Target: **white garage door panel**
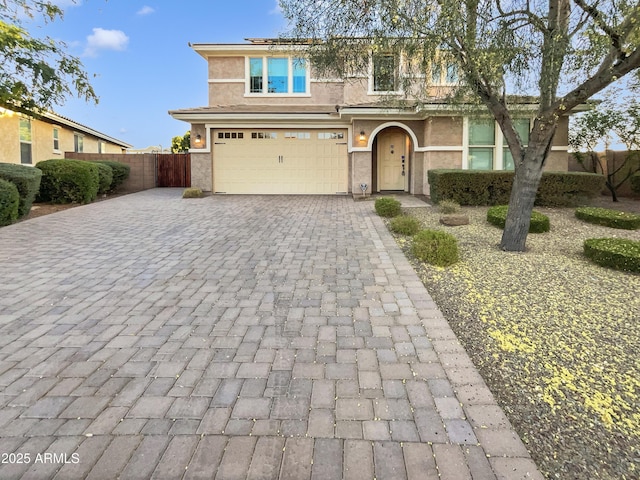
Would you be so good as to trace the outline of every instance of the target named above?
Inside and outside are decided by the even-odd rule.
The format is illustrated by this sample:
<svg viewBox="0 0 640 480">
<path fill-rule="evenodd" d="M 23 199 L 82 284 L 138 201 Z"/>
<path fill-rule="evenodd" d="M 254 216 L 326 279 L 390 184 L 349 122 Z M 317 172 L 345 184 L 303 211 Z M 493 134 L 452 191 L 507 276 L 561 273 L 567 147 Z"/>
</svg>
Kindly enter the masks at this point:
<svg viewBox="0 0 640 480">
<path fill-rule="evenodd" d="M 347 192 L 348 177 L 347 136 L 346 130 L 289 130 L 217 130 L 213 132 L 214 140 L 213 159 L 214 191 L 232 194 L 331 194 Z"/>
</svg>

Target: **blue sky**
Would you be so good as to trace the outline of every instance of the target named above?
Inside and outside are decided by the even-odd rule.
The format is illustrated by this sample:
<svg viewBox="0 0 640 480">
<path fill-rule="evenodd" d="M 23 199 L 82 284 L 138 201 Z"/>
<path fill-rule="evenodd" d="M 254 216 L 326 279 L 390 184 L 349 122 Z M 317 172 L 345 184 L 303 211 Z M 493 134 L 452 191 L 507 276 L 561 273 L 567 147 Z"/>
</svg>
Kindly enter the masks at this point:
<svg viewBox="0 0 640 480">
<path fill-rule="evenodd" d="M 55 0 L 65 11 L 64 18 L 43 26 L 25 25 L 34 36 L 48 36 L 66 42 L 70 54 L 80 57 L 100 99 L 98 106 L 70 97 L 64 105 L 55 107 L 55 112 L 140 148 L 155 145 L 170 146 L 172 136 L 184 134 L 190 127 L 187 123 L 175 120 L 168 115 L 169 110 L 207 105 L 207 62 L 189 47 L 187 43 L 242 43 L 244 38 L 277 36 L 287 27 L 278 10 L 276 0 L 193 0 L 189 1 L 117 0 Z"/>
</svg>

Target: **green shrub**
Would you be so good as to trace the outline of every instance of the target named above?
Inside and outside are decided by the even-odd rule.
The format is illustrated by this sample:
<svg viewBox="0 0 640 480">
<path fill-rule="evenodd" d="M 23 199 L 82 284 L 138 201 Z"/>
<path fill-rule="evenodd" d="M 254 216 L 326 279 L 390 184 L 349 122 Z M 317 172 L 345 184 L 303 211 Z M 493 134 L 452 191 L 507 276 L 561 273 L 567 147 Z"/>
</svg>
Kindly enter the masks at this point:
<svg viewBox="0 0 640 480">
<path fill-rule="evenodd" d="M 95 199 L 97 195 L 99 183 L 98 167 L 94 163 L 85 161 L 64 159 L 54 159 L 39 162 L 36 166 L 42 170 L 43 174 L 38 199 L 42 201 L 49 201 L 55 203 L 89 203 Z"/>
<path fill-rule="evenodd" d="M 636 173 L 630 177 L 630 182 L 632 191 L 638 194 L 640 194 L 640 172 Z"/>
<path fill-rule="evenodd" d="M 18 219 L 19 203 L 19 195 L 17 187 L 11 182 L 1 179 L 0 180 L 0 226 L 10 225 Z"/>
<path fill-rule="evenodd" d="M 400 215 L 393 218 L 390 222 L 390 228 L 392 232 L 399 234 L 408 236 L 412 236 L 416 234 L 420 229 L 420 222 L 416 218 L 409 216 L 404 215 Z"/>
<path fill-rule="evenodd" d="M 445 267 L 455 263 L 459 260 L 457 241 L 453 235 L 437 230 L 426 229 L 419 232 L 413 237 L 412 251 L 413 255 L 420 260 L 433 265 Z"/>
<path fill-rule="evenodd" d="M 190 188 L 186 188 L 183 192 L 182 198 L 201 198 L 204 196 L 202 191 L 200 188 L 192 187 L 188 187 Z"/>
<path fill-rule="evenodd" d="M 493 225 L 503 229 L 505 226 L 508 209 L 507 204 L 502 206 L 495 206 L 488 209 L 487 214 L 487 221 Z M 536 211 L 532 211 L 529 229 L 529 233 L 543 233 L 549 231 L 550 227 L 550 223 L 549 218 L 545 215 Z"/>
<path fill-rule="evenodd" d="M 379 216 L 386 217 L 395 217 L 401 213 L 401 203 L 397 200 L 393 198 L 387 197 L 378 198 L 375 202 L 375 210 Z"/>
<path fill-rule="evenodd" d="M 592 207 L 582 207 L 575 210 L 576 217 L 589 223 L 620 229 L 633 230 L 640 228 L 640 215 L 604 208 Z"/>
<path fill-rule="evenodd" d="M 113 161 L 91 161 L 94 163 L 103 164 L 111 167 L 112 171 L 112 181 L 110 189 L 111 192 L 115 191 L 117 188 L 123 184 L 125 180 L 129 178 L 130 174 L 131 167 L 127 164 L 119 162 Z"/>
<path fill-rule="evenodd" d="M 42 174 L 41 170 L 30 166 L 15 164 L 0 163 L 0 178 L 9 181 L 15 185 L 19 194 L 18 218 L 26 216 L 29 212 L 38 192 L 40 186 Z"/>
<path fill-rule="evenodd" d="M 438 204 L 438 209 L 440 213 L 445 214 L 452 214 L 460 212 L 460 205 L 458 202 L 451 200 L 441 200 Z"/>
<path fill-rule="evenodd" d="M 428 171 L 431 201 L 438 203 L 444 199 L 454 200 L 461 205 L 501 205 L 509 202 L 512 187 L 514 172 L 500 171 L 451 170 L 437 169 Z M 580 172 L 543 172 L 536 198 L 536 205 L 543 206 L 575 206 L 587 199 L 599 195 L 604 186 L 604 177 L 600 175 Z"/>
<path fill-rule="evenodd" d="M 585 256 L 598 265 L 611 268 L 638 273 L 640 273 L 640 242 L 625 239 L 615 238 L 601 238 L 597 239 L 586 239 L 583 246 Z"/>
<path fill-rule="evenodd" d="M 110 191 L 113 180 L 113 169 L 109 166 L 105 164 L 96 162 L 95 165 L 98 169 L 98 175 L 99 181 L 98 194 L 105 194 Z"/>
</svg>

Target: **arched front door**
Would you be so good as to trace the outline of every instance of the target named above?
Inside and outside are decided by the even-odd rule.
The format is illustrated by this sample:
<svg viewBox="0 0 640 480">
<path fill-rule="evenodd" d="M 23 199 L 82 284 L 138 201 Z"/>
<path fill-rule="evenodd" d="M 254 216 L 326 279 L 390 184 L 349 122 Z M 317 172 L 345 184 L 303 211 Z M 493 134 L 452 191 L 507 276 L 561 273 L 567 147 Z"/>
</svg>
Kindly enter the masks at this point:
<svg viewBox="0 0 640 480">
<path fill-rule="evenodd" d="M 408 190 L 409 164 L 409 158 L 410 142 L 407 134 L 401 128 L 390 128 L 384 130 L 378 134 L 377 143 L 378 188 L 381 191 L 387 190 L 394 191 L 404 191 Z"/>
</svg>

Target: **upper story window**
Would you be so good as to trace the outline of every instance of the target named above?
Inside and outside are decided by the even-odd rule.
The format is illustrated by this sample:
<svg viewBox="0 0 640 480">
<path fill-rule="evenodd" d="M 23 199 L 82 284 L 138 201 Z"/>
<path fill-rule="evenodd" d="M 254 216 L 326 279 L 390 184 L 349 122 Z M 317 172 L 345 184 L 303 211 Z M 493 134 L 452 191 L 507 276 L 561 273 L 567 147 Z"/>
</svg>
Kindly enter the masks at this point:
<svg viewBox="0 0 640 480">
<path fill-rule="evenodd" d="M 253 57 L 248 59 L 248 94 L 278 94 L 282 95 L 299 94 L 307 94 L 309 91 L 309 86 L 308 63 L 305 59 L 293 57 Z"/>
<path fill-rule="evenodd" d="M 468 151 L 468 168 L 476 170 L 514 170 L 514 165 L 513 158 L 500 129 L 493 119 L 470 119 L 468 131 L 469 144 Z M 524 146 L 528 145 L 530 129 L 530 120 L 526 118 L 513 119 L 514 127 L 519 134 Z"/>
<path fill-rule="evenodd" d="M 374 55 L 372 59 L 372 92 L 397 92 L 399 89 L 399 63 L 398 59 L 395 55 L 385 54 L 383 55 Z"/>
<path fill-rule="evenodd" d="M 441 85 L 454 84 L 458 82 L 459 78 L 457 65 L 452 62 L 447 62 L 446 64 L 436 63 L 432 63 L 432 85 Z"/>
<path fill-rule="evenodd" d="M 83 152 L 83 136 L 79 134 L 75 133 L 77 134 L 74 134 L 74 152 L 81 153 Z"/>
<path fill-rule="evenodd" d="M 19 125 L 20 154 L 21 164 L 32 164 L 32 131 L 31 120 L 27 118 L 20 118 Z"/>
</svg>

